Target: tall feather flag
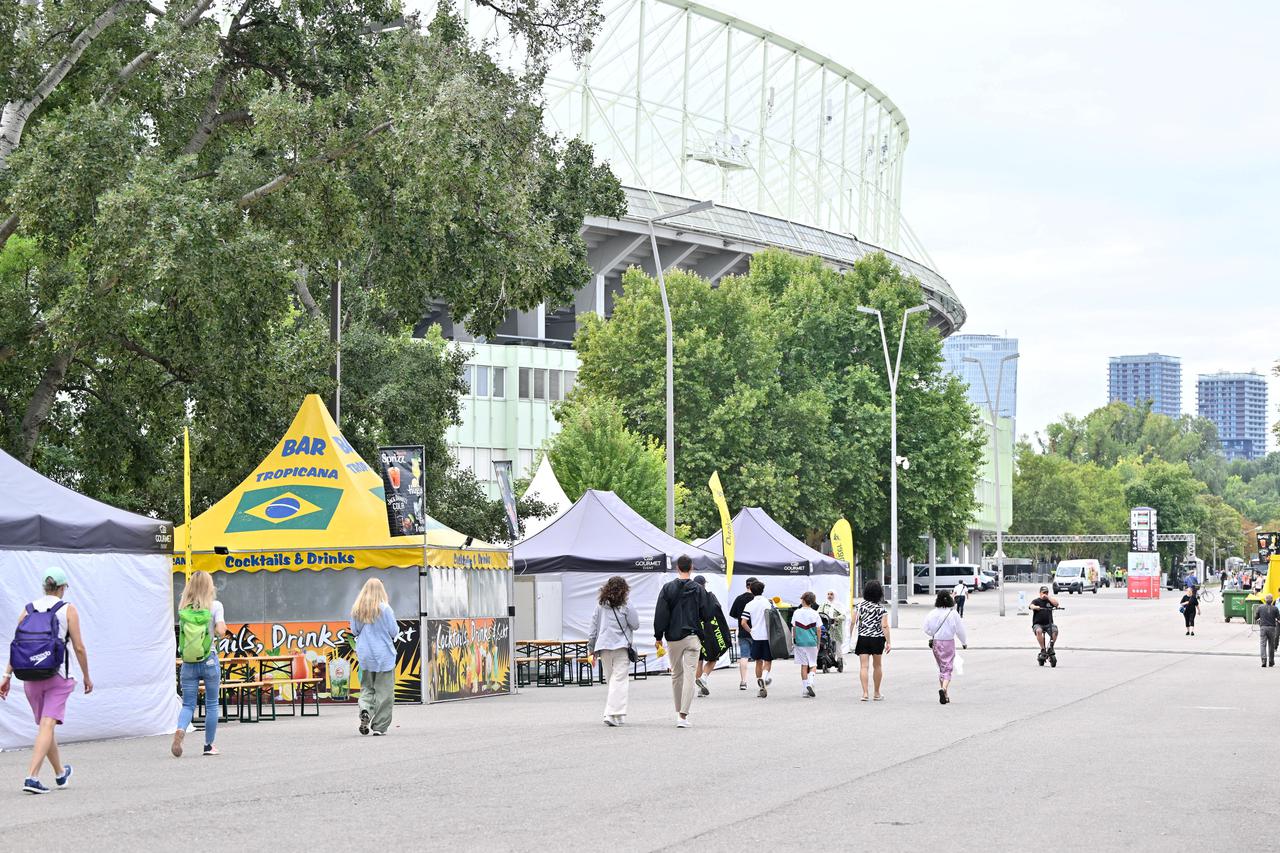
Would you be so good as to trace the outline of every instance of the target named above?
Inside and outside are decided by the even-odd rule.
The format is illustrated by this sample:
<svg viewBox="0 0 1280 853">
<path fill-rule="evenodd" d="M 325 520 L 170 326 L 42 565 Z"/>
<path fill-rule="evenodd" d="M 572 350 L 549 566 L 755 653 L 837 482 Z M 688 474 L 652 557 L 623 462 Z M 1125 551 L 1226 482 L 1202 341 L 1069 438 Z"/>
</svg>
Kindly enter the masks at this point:
<svg viewBox="0 0 1280 853">
<path fill-rule="evenodd" d="M 719 511 L 722 527 L 723 552 L 726 566 L 726 591 L 731 583 L 734 564 L 734 534 L 732 523 L 721 482 L 718 476 L 718 471 L 714 471 L 709 480 L 709 487 L 714 501 Z"/>
<path fill-rule="evenodd" d="M 854 541 L 850 523 L 843 517 L 836 522 L 831 531 L 831 538 L 833 554 L 836 558 L 847 563 L 849 570 L 849 606 L 852 607 L 855 598 Z"/>
</svg>

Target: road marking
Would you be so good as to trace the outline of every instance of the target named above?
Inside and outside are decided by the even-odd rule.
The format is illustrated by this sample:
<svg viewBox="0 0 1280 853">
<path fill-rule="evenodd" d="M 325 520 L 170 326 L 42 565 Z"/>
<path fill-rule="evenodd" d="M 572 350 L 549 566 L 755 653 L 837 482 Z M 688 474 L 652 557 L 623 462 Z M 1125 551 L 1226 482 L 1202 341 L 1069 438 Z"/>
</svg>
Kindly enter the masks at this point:
<svg viewBox="0 0 1280 853">
<path fill-rule="evenodd" d="M 1205 706 L 1190 706 L 1195 710 L 1218 711 L 1240 711 L 1244 709 L 1233 707 Z"/>
</svg>

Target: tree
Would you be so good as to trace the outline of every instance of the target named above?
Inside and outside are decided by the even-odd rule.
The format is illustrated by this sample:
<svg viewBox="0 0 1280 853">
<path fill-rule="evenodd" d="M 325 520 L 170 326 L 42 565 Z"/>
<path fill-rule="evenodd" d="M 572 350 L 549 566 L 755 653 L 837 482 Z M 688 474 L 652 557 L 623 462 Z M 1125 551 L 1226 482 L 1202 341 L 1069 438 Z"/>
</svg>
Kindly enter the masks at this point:
<svg viewBox="0 0 1280 853">
<path fill-rule="evenodd" d="M 1023 440 L 1016 449 L 1013 483 L 1013 518 L 1010 532 L 1020 534 L 1122 534 L 1128 529 L 1128 509 L 1123 482 L 1115 469 L 1101 467 L 1092 462 L 1078 463 L 1054 454 L 1037 454 L 1030 444 Z M 1125 546 L 1076 546 L 1052 549 L 1069 555 L 1105 557 L 1112 560 L 1120 559 L 1126 550 Z"/>
<path fill-rule="evenodd" d="M 718 469 L 730 506 L 761 506 L 796 536 L 817 540 L 842 513 L 850 519 L 862 554 L 879 554 L 888 539 L 889 405 L 879 329 L 855 308 L 869 303 L 883 310 L 887 327 L 897 329 L 906 307 L 923 301 L 919 286 L 881 255 L 865 258 L 843 275 L 818 261 L 769 250 L 755 255 L 748 275 L 722 280 L 717 287 L 695 276 L 677 272 L 666 277 L 674 331 L 676 468 L 679 481 L 695 485 L 681 516 L 695 532 L 712 532 L 720 522 L 704 483 Z M 929 530 L 958 542 L 974 512 L 974 485 L 985 439 L 957 381 L 940 371 L 940 337 L 920 319 L 909 322 L 899 393 L 900 453 L 912 460 L 900 478 L 900 542 L 904 554 L 920 551 L 919 536 Z M 664 331 L 657 283 L 638 270 L 630 270 L 610 321 L 586 321 L 575 341 L 582 363 L 577 382 L 581 393 L 618 400 L 629 428 L 658 441 L 665 435 Z"/>
<path fill-rule="evenodd" d="M 391 29 L 401 10 L 392 0 L 346 0 L 282 5 L 274 0 L 241 0 L 221 9 L 208 0 L 175 1 L 163 15 L 138 0 L 2 4 L 0 39 L 0 444 L 49 475 L 132 509 L 177 515 L 180 427 L 191 424 L 197 462 L 196 508 L 222 495 L 276 440 L 305 392 L 330 390 L 327 318 L 339 281 L 343 287 L 345 425 L 363 454 L 383 440 L 428 444 L 430 476 L 443 480 L 449 464 L 439 433 L 456 416 L 457 360 L 436 342 L 413 343 L 409 332 L 433 300 L 443 300 L 476 333 L 491 331 L 509 309 L 566 300 L 588 272 L 580 228 L 584 215 L 619 215 L 624 201 L 618 184 L 584 144 L 547 136 L 538 94 L 544 57 L 561 46 L 584 51 L 600 19 L 594 0 L 494 0 L 484 3 L 506 18 L 530 54 L 525 74 L 507 73 L 473 43 L 447 2 L 425 32 L 412 20 Z"/>
<path fill-rule="evenodd" d="M 665 448 L 653 438 L 646 438 L 627 428 L 621 407 L 616 400 L 592 396 L 575 391 L 572 402 L 561 405 L 556 414 L 562 428 L 549 442 L 546 452 L 567 496 L 576 502 L 588 488 L 612 491 L 655 526 L 665 528 L 666 508 Z M 685 490 L 677 483 L 677 504 Z"/>
<path fill-rule="evenodd" d="M 1198 499 L 1204 514 L 1204 520 L 1197 532 L 1197 555 L 1212 565 L 1216 552 L 1218 565 L 1228 556 L 1244 556 L 1256 550 L 1256 541 L 1252 542 L 1243 534 L 1244 526 L 1242 515 L 1217 495 L 1201 494 Z"/>
<path fill-rule="evenodd" d="M 1205 484 L 1195 478 L 1187 462 L 1173 463 L 1158 459 L 1145 463 L 1132 459 L 1123 459 L 1115 469 L 1125 484 L 1125 498 L 1130 506 L 1148 506 L 1156 509 L 1159 531 L 1166 533 L 1198 533 L 1210 522 L 1210 512 L 1200 498 L 1208 493 Z M 1160 547 L 1167 556 L 1180 557 L 1183 552 L 1180 545 L 1168 544 Z"/>
</svg>

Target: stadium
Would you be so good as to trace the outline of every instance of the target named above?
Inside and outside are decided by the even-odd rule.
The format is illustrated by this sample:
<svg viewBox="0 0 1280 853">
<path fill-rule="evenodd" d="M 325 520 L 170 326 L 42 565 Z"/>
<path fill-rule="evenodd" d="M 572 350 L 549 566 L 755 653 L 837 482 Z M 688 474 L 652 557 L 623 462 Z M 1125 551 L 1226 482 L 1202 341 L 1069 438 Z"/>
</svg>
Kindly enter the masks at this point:
<svg viewBox="0 0 1280 853">
<path fill-rule="evenodd" d="M 493 338 L 478 339 L 450 317 L 447 305 L 439 304 L 423 324 L 439 324 L 446 336 L 475 350 L 466 374 L 472 392 L 463 399 L 463 421 L 448 437 L 460 464 L 491 484 L 493 459 L 512 459 L 517 476 L 528 475 L 535 453 L 557 428 L 550 407 L 572 387 L 578 363 L 571 344 L 580 317 L 591 311 L 609 317 L 626 268 L 688 270 L 713 281 L 746 271 L 751 255 L 769 246 L 820 258 L 842 270 L 867 253 L 881 252 L 922 283 L 932 322 L 945 337 L 964 325 L 965 309 L 902 217 L 901 190 L 909 128 L 904 114 L 883 91 L 831 58 L 727 14 L 684 0 L 615 0 L 604 5 L 604 23 L 591 52 L 578 67 L 566 58 L 553 64 L 544 87 L 548 128 L 564 137 L 583 137 L 613 170 L 626 190 L 627 212 L 621 219 L 590 218 L 583 228 L 593 275 L 568 306 L 540 306 L 529 312 L 512 312 Z M 485 10 L 462 5 L 473 31 L 485 38 L 500 38 Z M 715 206 L 655 223 L 657 258 L 649 238 L 650 221 L 706 200 Z"/>
</svg>

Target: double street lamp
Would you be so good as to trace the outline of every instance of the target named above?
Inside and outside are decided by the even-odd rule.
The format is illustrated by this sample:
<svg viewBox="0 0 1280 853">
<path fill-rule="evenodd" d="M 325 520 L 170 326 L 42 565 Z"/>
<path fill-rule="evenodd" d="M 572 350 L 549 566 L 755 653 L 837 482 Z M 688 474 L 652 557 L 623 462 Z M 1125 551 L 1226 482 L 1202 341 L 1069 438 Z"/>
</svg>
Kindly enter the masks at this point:
<svg viewBox="0 0 1280 853">
<path fill-rule="evenodd" d="M 900 464 L 905 471 L 909 466 L 908 460 L 897 456 L 896 398 L 903 346 L 908 318 L 913 314 L 927 310 L 927 305 L 919 305 L 906 309 L 903 315 L 896 361 L 891 362 L 883 318 L 880 310 L 860 305 L 857 311 L 877 317 L 884 352 L 890 392 L 891 414 L 891 487 L 890 493 L 891 609 L 891 628 L 897 628 L 899 603 L 898 584 L 898 524 L 897 501 L 897 469 Z"/>
<path fill-rule="evenodd" d="M 988 385 L 983 362 L 974 357 L 966 356 L 963 362 L 977 364 L 981 378 L 992 431 L 992 455 L 994 468 L 995 490 L 995 514 L 997 578 L 999 593 L 999 616 L 1006 616 L 1003 539 L 1002 524 L 1002 502 L 1000 468 L 999 425 L 998 416 L 1005 364 L 1019 358 L 1018 352 L 1002 356 L 999 362 L 996 396 L 993 404 Z"/>
<path fill-rule="evenodd" d="M 660 257 L 654 226 L 657 222 L 707 210 L 714 206 L 714 201 L 706 200 L 692 205 L 653 217 L 647 220 L 651 248 L 659 286 L 664 318 L 665 335 L 666 433 L 665 437 L 666 453 L 666 533 L 674 538 L 675 530 L 674 489 L 674 391 L 673 368 L 673 336 L 671 316 L 662 263 Z"/>
</svg>

